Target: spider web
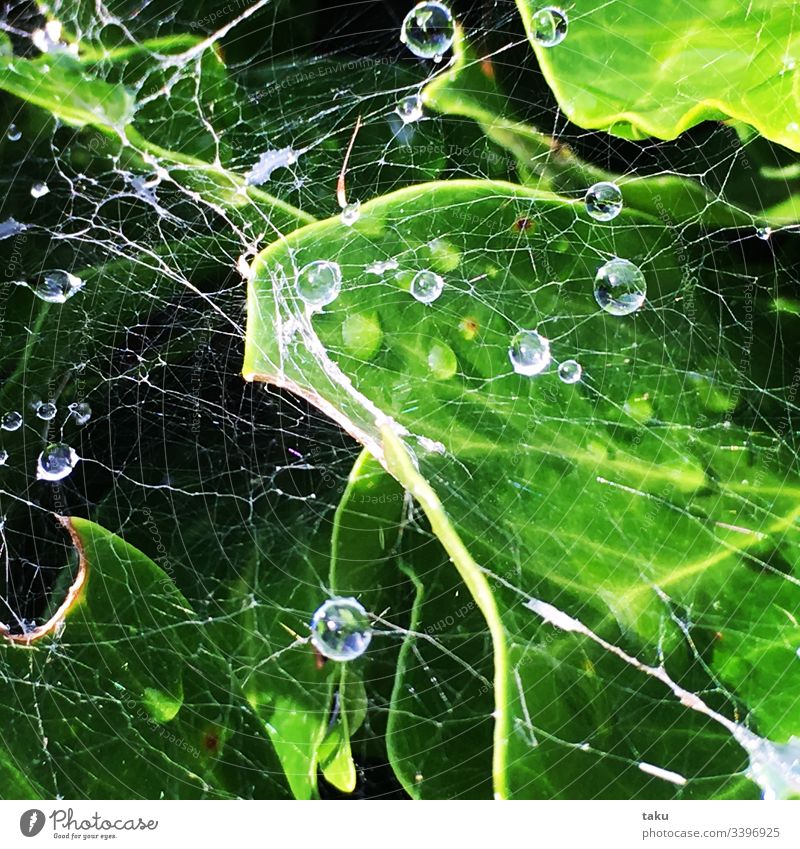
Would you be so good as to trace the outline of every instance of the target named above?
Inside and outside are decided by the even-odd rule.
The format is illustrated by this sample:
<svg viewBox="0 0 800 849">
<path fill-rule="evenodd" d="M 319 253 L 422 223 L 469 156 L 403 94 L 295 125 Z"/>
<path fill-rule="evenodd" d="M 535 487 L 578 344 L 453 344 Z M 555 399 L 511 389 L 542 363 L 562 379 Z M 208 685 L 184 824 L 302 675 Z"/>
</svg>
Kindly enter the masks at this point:
<svg viewBox="0 0 800 849">
<path fill-rule="evenodd" d="M 24 366 L 0 413 L 19 408 L 25 419 L 20 432 L 5 432 L 2 541 L 5 564 L 1 619 L 12 633 L 25 634 L 49 617 L 74 572 L 76 558 L 53 515 L 86 515 L 153 557 L 208 622 L 226 619 L 225 597 L 241 572 L 238 557 L 256 545 L 266 566 L 248 577 L 255 607 L 278 608 L 301 636 L 312 610 L 290 598 L 273 598 L 272 574 L 292 567 L 281 555 L 287 539 L 300 548 L 331 521 L 359 446 L 326 417 L 289 392 L 243 383 L 245 269 L 260 250 L 291 229 L 257 201 L 215 194 L 180 178 L 178 157 L 148 151 L 140 158 L 91 129 L 66 126 L 4 94 L 2 120 L 22 131 L 20 139 L 3 143 L 5 288 L 3 321 L 16 332 L 6 349 L 4 377 L 13 378 L 42 304 L 28 289 L 54 269 L 64 269 L 85 280 Z M 466 118 L 426 112 L 421 121 L 405 125 L 394 106 L 449 68 L 413 58 L 397 40 L 406 3 L 368 3 L 327 10 L 289 2 L 165 3 L 144 1 L 130 4 L 54 3 L 45 11 L 24 3 L 8 5 L 1 23 L 18 56 L 68 52 L 70 43 L 136 50 L 130 62 L 99 56 L 92 73 L 131 91 L 141 133 L 167 149 L 214 166 L 318 219 L 338 214 L 337 182 L 356 123 L 361 124 L 345 174 L 348 200 L 365 200 L 434 178 L 524 179 L 519 161 Z M 512 3 L 455 5 L 481 64 L 490 60 L 509 97 L 508 111 L 553 139 L 552 149 L 531 159 L 529 172 L 546 174 L 555 151 L 568 149 L 590 165 L 622 176 L 687 177 L 752 221 L 748 228 L 698 227 L 707 209 L 678 220 L 668 208 L 661 212 L 685 280 L 718 300 L 721 333 L 741 339 L 737 371 L 714 374 L 714 383 L 727 398 L 751 397 L 767 451 L 777 442 L 794 463 L 797 373 L 785 373 L 767 389 L 750 374 L 754 332 L 740 303 L 787 297 L 797 283 L 794 227 L 766 234 L 762 211 L 790 196 L 793 156 L 723 124 L 705 124 L 673 143 L 629 142 L 575 128 L 562 116 L 538 73 Z M 491 710 L 491 670 L 479 657 L 487 639 L 465 587 L 455 577 L 435 590 L 453 612 L 438 621 L 413 622 L 406 587 L 390 610 L 371 610 L 380 639 L 396 647 L 407 638 L 408 664 L 417 670 L 407 709 L 441 726 L 467 689 L 484 694 Z M 525 601 L 534 617 L 566 633 L 580 632 L 621 663 L 664 684 L 661 694 L 719 722 L 745 750 L 762 791 L 778 795 L 797 786 L 796 750 L 771 744 L 736 719 L 737 697 L 718 680 L 711 694 L 685 691 L 649 659 L 637 659 L 563 611 L 533 597 L 517 576 L 489 571 L 490 579 Z M 78 467 L 58 485 L 35 480 L 35 458 L 50 441 L 68 442 L 81 458 Z M 367 677 L 369 701 L 359 749 L 369 761 L 390 707 Z M 596 349 L 567 349 L 570 315 L 555 315 L 548 335 L 559 358 L 592 363 Z M 421 510 L 411 507 L 403 518 L 411 555 L 433 539 Z M 635 756 L 596 749 L 603 756 L 681 786 L 681 776 Z M 706 663 L 690 639 L 691 611 L 675 612 L 665 597 L 663 616 L 684 631 L 695 660 Z M 514 730 L 534 747 L 545 732 L 530 715 Z M 284 647 L 264 641 L 262 661 L 297 648 L 289 636 Z M 69 404 L 89 403 L 92 418 L 79 426 Z M 52 401 L 59 410 L 48 422 L 35 414 L 39 401 Z M 109 301 L 94 282 L 114 279 L 118 295 Z M 461 284 L 492 309 L 491 297 L 466 279 Z M 458 626 L 480 632 L 467 650 Z M 315 589 L 320 602 L 334 591 L 323 578 Z M 657 315 L 678 307 L 657 300 L 650 305 Z M 458 485 L 444 479 L 452 504 L 459 501 Z M 759 413 L 774 405 L 787 410 L 783 418 Z M 186 35 L 195 39 L 174 47 L 167 39 Z M 591 745 L 555 739 L 564 749 Z M 796 580 L 768 562 L 781 581 Z M 411 765 L 421 782 L 427 767 Z M 489 715 L 474 719 L 484 729 Z"/>
</svg>

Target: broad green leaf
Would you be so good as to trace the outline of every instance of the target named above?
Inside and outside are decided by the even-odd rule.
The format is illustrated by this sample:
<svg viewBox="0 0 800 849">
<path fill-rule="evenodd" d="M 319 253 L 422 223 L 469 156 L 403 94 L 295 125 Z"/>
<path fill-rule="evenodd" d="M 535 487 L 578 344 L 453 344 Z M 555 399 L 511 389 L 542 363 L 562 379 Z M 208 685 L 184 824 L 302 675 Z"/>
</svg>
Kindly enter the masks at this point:
<svg viewBox="0 0 800 849">
<path fill-rule="evenodd" d="M 719 692 L 726 763 L 736 772 L 744 756 L 724 724 L 741 715 L 776 747 L 798 732 L 798 625 L 780 611 L 796 609 L 798 483 L 777 423 L 793 410 L 782 401 L 784 378 L 752 349 L 753 363 L 740 359 L 748 331 L 740 310 L 767 310 L 768 292 L 753 286 L 747 304 L 725 288 L 733 318 L 719 314 L 720 284 L 710 277 L 687 281 L 673 231 L 641 213 L 625 211 L 610 228 L 591 221 L 579 203 L 506 184 L 459 181 L 414 187 L 369 203 L 352 229 L 334 219 L 301 229 L 259 255 L 251 273 L 244 375 L 290 388 L 324 409 L 362 442 L 419 500 L 486 619 L 494 648 L 494 783 L 500 795 L 582 795 L 540 764 L 532 739 L 547 736 L 557 745 L 581 749 L 605 772 L 610 750 L 639 782 L 631 795 L 652 796 L 653 776 L 638 764 L 647 758 L 631 739 L 603 736 L 603 725 L 580 737 L 560 713 L 530 712 L 539 701 L 536 633 L 554 623 L 525 604 L 540 601 L 560 610 L 611 646 L 624 642 L 643 665 L 665 658 L 673 682 L 689 674 L 686 657 L 702 657 L 698 690 Z M 728 794 L 730 785 L 700 753 L 670 744 L 669 728 L 710 724 L 699 738 L 721 746 L 713 717 L 670 702 L 671 692 L 639 667 L 630 667 L 644 694 L 660 689 L 668 720 L 647 735 L 653 753 L 678 753 L 683 765 L 654 763 L 685 776 L 690 790 L 656 778 L 661 793 Z M 647 303 L 633 316 L 610 316 L 599 310 L 592 293 L 595 270 L 612 255 L 640 264 L 647 281 Z M 551 369 L 533 379 L 513 373 L 508 344 L 518 328 L 536 328 L 550 339 L 555 362 L 577 357 L 584 367 L 583 381 L 566 386 Z M 309 312 L 295 291 L 295 274 L 308 263 L 322 259 L 338 263 L 344 279 L 340 296 L 320 313 Z M 365 309 L 377 316 L 383 341 L 369 359 L 342 332 L 347 317 Z M 407 291 L 413 274 L 426 268 L 444 275 L 445 289 L 435 304 L 418 303 Z M 608 649 L 599 653 L 614 672 L 588 680 L 598 699 L 615 686 L 621 657 Z M 747 647 L 759 677 L 728 661 L 726 646 Z M 588 655 L 594 670 L 599 642 L 571 635 L 567 645 Z M 375 275 L 374 262 L 396 260 L 398 269 Z M 455 368 L 441 373 L 432 359 L 439 363 L 444 348 Z M 791 338 L 781 355 L 796 356 Z"/>
<path fill-rule="evenodd" d="M 4 797 L 25 798 L 32 794 L 44 798 L 158 797 L 179 798 L 281 797 L 289 794 L 264 728 L 245 701 L 230 663 L 208 637 L 199 619 L 162 569 L 134 548 L 90 521 L 65 519 L 80 559 L 75 581 L 58 613 L 47 623 L 21 637 L 3 639 L 1 662 L 6 691 L 3 762 L 7 770 L 22 772 L 27 781 L 13 780 Z M 73 710 L 76 702 L 82 705 L 79 715 Z"/>
<path fill-rule="evenodd" d="M 609 180 L 620 186 L 627 206 L 670 222 L 709 227 L 733 227 L 753 225 L 756 220 L 755 210 L 747 211 L 755 194 L 751 192 L 744 208 L 738 208 L 725 201 L 723 196 L 711 193 L 695 179 L 678 174 L 640 175 L 619 175 L 582 161 L 571 148 L 513 116 L 510 101 L 497 82 L 492 63 L 476 58 L 459 27 L 454 44 L 454 59 L 450 68 L 427 85 L 422 93 L 425 103 L 435 110 L 451 115 L 462 116 L 476 121 L 491 140 L 511 153 L 516 159 L 520 182 L 531 187 L 582 197 L 591 184 Z M 793 221 L 793 208 L 781 207 L 758 215 L 759 223 L 783 224 Z"/>
<path fill-rule="evenodd" d="M 68 53 L 58 53 L 33 60 L 12 56 L 0 56 L 0 88 L 47 110 L 64 122 L 76 126 L 91 125 L 121 132 L 132 119 L 134 107 L 133 97 L 124 87 L 111 85 L 88 74 L 77 59 Z"/>
<path fill-rule="evenodd" d="M 650 136 L 671 140 L 701 121 L 733 118 L 755 127 L 762 135 L 795 151 L 800 150 L 799 102 L 795 75 L 800 42 L 797 35 L 797 5 L 789 0 L 755 0 L 749 3 L 715 0 L 698 5 L 687 0 L 663 0 L 659 3 L 577 0 L 568 7 L 568 35 L 558 46 L 547 48 L 536 42 L 534 14 L 543 6 L 535 0 L 517 0 L 517 5 L 547 81 L 568 118 L 582 128 L 606 130 L 632 139 Z"/>
</svg>

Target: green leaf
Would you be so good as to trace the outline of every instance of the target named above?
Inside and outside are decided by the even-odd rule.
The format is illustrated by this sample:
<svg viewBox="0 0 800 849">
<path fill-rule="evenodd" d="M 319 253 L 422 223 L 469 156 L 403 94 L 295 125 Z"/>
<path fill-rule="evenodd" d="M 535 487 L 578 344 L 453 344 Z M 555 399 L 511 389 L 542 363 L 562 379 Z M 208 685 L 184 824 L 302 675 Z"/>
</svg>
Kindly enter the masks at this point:
<svg viewBox="0 0 800 849">
<path fill-rule="evenodd" d="M 626 210 L 610 228 L 591 221 L 579 203 L 505 183 L 457 181 L 409 188 L 366 205 L 354 228 L 333 219 L 300 230 L 260 254 L 251 272 L 244 375 L 291 388 L 334 416 L 417 497 L 487 622 L 495 657 L 494 785 L 499 795 L 579 794 L 556 766 L 566 748 L 603 782 L 616 773 L 629 796 L 732 793 L 720 763 L 734 774 L 745 756 L 734 718 L 744 714 L 773 747 L 799 732 L 800 683 L 795 651 L 800 635 L 796 622 L 781 612 L 798 606 L 798 480 L 786 464 L 791 449 L 768 434 L 785 432 L 784 378 L 753 350 L 753 361 L 740 364 L 747 326 L 742 311 L 767 309 L 769 290 L 752 289 L 748 304 L 725 289 L 732 322 L 717 312 L 721 292 L 714 278 L 687 279 L 673 231 L 642 214 Z M 609 316 L 597 308 L 592 292 L 595 271 L 610 256 L 623 256 L 641 265 L 648 287 L 645 308 L 630 317 Z M 572 386 L 558 380 L 554 367 L 533 379 L 513 373 L 508 356 L 509 341 L 519 328 L 537 328 L 550 339 L 556 362 L 577 356 L 584 368 L 583 381 Z M 549 668 L 557 694 L 554 654 L 540 647 L 543 632 L 566 622 L 566 667 L 587 694 L 586 709 L 567 712 L 536 684 Z M 293 288 L 297 270 L 320 258 L 338 263 L 344 279 L 340 296 L 320 313 L 309 312 Z M 342 337 L 342 324 L 355 308 L 374 311 L 383 333 L 382 347 L 367 361 Z M 675 693 L 651 672 L 664 657 L 671 682 L 690 681 L 695 692 L 716 692 L 710 713 L 669 701 Z M 611 717 L 655 696 L 665 701 L 661 720 L 630 735 Z M 444 294 L 432 305 L 418 303 L 407 291 L 414 273 L 427 268 L 445 275 Z M 431 374 L 430 355 L 433 346 L 450 348 L 459 368 L 443 380 Z M 730 665 L 724 647 L 732 642 L 753 652 L 747 665 Z M 651 775 L 647 763 L 682 774 L 689 788 Z M 698 737 L 697 749 L 686 751 L 672 738 L 690 731 Z M 398 269 L 378 277 L 366 268 L 392 258 Z M 710 766 L 703 749 L 720 749 L 720 761 Z M 568 615 L 544 617 L 541 602 Z M 787 338 L 783 354 L 791 363 L 796 345 Z M 624 656 L 608 648 L 624 642 L 631 650 Z M 735 793 L 753 793 L 744 782 Z"/>
<path fill-rule="evenodd" d="M 657 137 L 671 140 L 702 121 L 732 118 L 755 127 L 762 135 L 795 151 L 800 150 L 800 126 L 796 120 L 800 108 L 795 77 L 798 46 L 793 2 L 711 0 L 699 6 L 687 0 L 666 0 L 652 4 L 612 1 L 599 4 L 588 0 L 577 0 L 568 7 L 569 27 L 565 40 L 551 49 L 536 43 L 533 15 L 542 5 L 534 0 L 517 0 L 517 5 L 545 76 L 567 118 L 584 128 L 605 130 L 629 138 Z"/>
<path fill-rule="evenodd" d="M 47 110 L 65 123 L 75 126 L 91 125 L 121 133 L 133 116 L 134 104 L 132 96 L 124 87 L 107 83 L 88 74 L 77 59 L 68 53 L 60 52 L 33 60 L 12 56 L 0 56 L 0 88 Z"/>
<path fill-rule="evenodd" d="M 515 157 L 520 182 L 535 188 L 568 194 L 575 191 L 581 198 L 592 184 L 602 181 L 615 182 L 622 190 L 626 206 L 654 216 L 665 222 L 684 223 L 708 227 L 732 227 L 754 225 L 756 212 L 747 208 L 758 194 L 751 191 L 744 207 L 739 209 L 706 189 L 695 179 L 678 174 L 642 175 L 618 175 L 583 161 L 572 149 L 514 116 L 510 99 L 501 89 L 491 64 L 481 61 L 467 43 L 462 30 L 458 27 L 453 47 L 454 60 L 447 72 L 441 74 L 424 88 L 423 97 L 426 104 L 438 111 L 475 120 L 490 139 Z M 783 224 L 793 219 L 793 208 L 779 207 L 757 216 L 761 223 Z"/>
<path fill-rule="evenodd" d="M 20 637 L 6 637 L 0 647 L 0 663 L 8 697 L 4 722 L 4 768 L 18 774 L 3 794 L 8 798 L 48 797 L 93 798 L 109 796 L 183 798 L 281 797 L 289 795 L 265 730 L 245 701 L 229 662 L 207 635 L 202 624 L 166 573 L 144 555 L 94 523 L 78 518 L 65 521 L 80 559 L 75 580 L 61 608 L 49 622 Z M 79 715 L 74 710 L 75 701 L 82 705 Z"/>
</svg>

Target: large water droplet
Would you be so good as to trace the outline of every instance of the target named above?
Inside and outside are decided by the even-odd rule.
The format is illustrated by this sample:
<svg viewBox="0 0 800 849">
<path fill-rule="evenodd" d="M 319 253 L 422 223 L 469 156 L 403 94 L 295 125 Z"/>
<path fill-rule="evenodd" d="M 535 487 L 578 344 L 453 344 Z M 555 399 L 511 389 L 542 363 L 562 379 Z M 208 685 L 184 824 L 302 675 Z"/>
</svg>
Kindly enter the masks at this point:
<svg viewBox="0 0 800 849">
<path fill-rule="evenodd" d="M 35 199 L 40 198 L 48 194 L 50 190 L 46 183 L 39 182 L 33 185 L 30 191 L 31 196 Z"/>
<path fill-rule="evenodd" d="M 90 420 L 92 413 L 90 405 L 85 402 L 77 402 L 69 405 L 68 410 L 78 426 L 83 426 Z"/>
<path fill-rule="evenodd" d="M 440 2 L 423 2 L 416 5 L 408 14 L 402 23 L 400 39 L 414 55 L 423 58 L 438 60 L 451 47 L 455 33 L 455 24 L 450 10 Z"/>
<path fill-rule="evenodd" d="M 595 278 L 594 289 L 594 296 L 599 306 L 608 313 L 617 316 L 629 315 L 639 309 L 645 300 L 646 286 L 644 275 L 636 265 L 625 259 L 614 258 L 600 267 Z"/>
<path fill-rule="evenodd" d="M 36 405 L 35 411 L 38 418 L 45 421 L 50 421 L 57 415 L 57 408 L 55 404 L 50 402 L 41 402 Z"/>
<path fill-rule="evenodd" d="M 357 658 L 367 649 L 372 637 L 372 633 L 368 616 L 362 605 L 355 598 L 332 598 L 323 603 L 314 614 L 311 621 L 311 642 L 320 654 L 332 660 L 347 661 Z"/>
<path fill-rule="evenodd" d="M 360 217 L 360 201 L 354 201 L 356 202 L 349 203 L 342 208 L 341 215 L 341 222 L 348 226 L 352 226 Z"/>
<path fill-rule="evenodd" d="M 36 296 L 49 303 L 64 303 L 84 287 L 84 280 L 66 271 L 60 269 L 45 273 L 36 284 L 31 287 Z"/>
<path fill-rule="evenodd" d="M 22 136 L 22 134 L 15 124 L 11 123 L 9 126 L 6 133 L 6 136 L 9 141 L 15 142 L 19 140 Z"/>
<path fill-rule="evenodd" d="M 458 367 L 458 362 L 454 351 L 447 345 L 441 342 L 434 342 L 429 350 L 427 360 L 428 366 L 433 377 L 440 380 L 445 380 L 454 376 Z"/>
<path fill-rule="evenodd" d="M 436 300 L 442 293 L 444 286 L 444 281 L 442 277 L 434 272 L 428 270 L 418 271 L 413 278 L 410 285 L 410 291 L 413 297 L 419 302 L 429 304 Z"/>
<path fill-rule="evenodd" d="M 558 375 L 562 382 L 569 384 L 577 383 L 582 378 L 582 367 L 575 359 L 570 359 L 561 363 L 558 368 Z"/>
<path fill-rule="evenodd" d="M 532 25 L 533 37 L 537 44 L 547 48 L 555 46 L 562 42 L 567 35 L 568 21 L 566 14 L 561 10 L 555 7 L 544 7 L 532 15 Z"/>
<path fill-rule="evenodd" d="M 0 417 L 0 428 L 6 431 L 15 431 L 19 429 L 23 422 L 23 415 L 17 411 L 8 411 Z"/>
<path fill-rule="evenodd" d="M 50 443 L 39 456 L 37 466 L 37 480 L 56 481 L 61 480 L 68 476 L 78 463 L 79 457 L 71 447 L 64 443 Z"/>
<path fill-rule="evenodd" d="M 305 266 L 297 273 L 295 285 L 298 296 L 308 305 L 314 307 L 324 306 L 335 300 L 341 290 L 341 269 L 337 263 L 324 260 L 319 260 L 310 263 Z"/>
<path fill-rule="evenodd" d="M 756 233 L 758 238 L 764 241 L 768 241 L 772 234 L 772 229 L 768 226 L 765 226 L 757 228 Z"/>
<path fill-rule="evenodd" d="M 622 209 L 623 203 L 621 190 L 612 182 L 599 182 L 590 187 L 585 196 L 585 203 L 587 211 L 592 218 L 599 221 L 609 221 L 616 217 Z"/>
<path fill-rule="evenodd" d="M 400 100 L 397 105 L 396 112 L 405 125 L 418 121 L 423 115 L 423 104 L 420 95 L 411 95 Z"/>
<path fill-rule="evenodd" d="M 534 330 L 521 330 L 512 338 L 508 353 L 512 365 L 516 373 L 526 376 L 532 376 L 541 373 L 550 363 L 551 357 L 549 340 Z"/>
</svg>

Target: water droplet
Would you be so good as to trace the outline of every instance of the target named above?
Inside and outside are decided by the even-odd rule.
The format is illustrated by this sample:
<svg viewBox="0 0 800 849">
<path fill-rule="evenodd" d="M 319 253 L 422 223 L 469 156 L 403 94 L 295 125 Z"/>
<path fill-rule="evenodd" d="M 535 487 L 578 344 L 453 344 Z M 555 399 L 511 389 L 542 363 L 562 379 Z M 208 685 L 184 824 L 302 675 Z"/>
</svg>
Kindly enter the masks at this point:
<svg viewBox="0 0 800 849">
<path fill-rule="evenodd" d="M 348 226 L 352 226 L 360 217 L 360 204 L 359 200 L 354 202 L 350 203 L 343 207 L 341 213 L 341 219 L 342 223 Z"/>
<path fill-rule="evenodd" d="M 39 402 L 36 406 L 35 411 L 38 418 L 45 421 L 50 421 L 56 416 L 57 408 L 55 404 L 50 402 Z"/>
<path fill-rule="evenodd" d="M 68 476 L 78 463 L 79 457 L 73 449 L 64 443 L 50 443 L 39 456 L 37 466 L 37 480 L 57 481 L 61 480 Z"/>
<path fill-rule="evenodd" d="M 455 24 L 450 10 L 440 2 L 423 2 L 416 5 L 407 15 L 402 24 L 400 39 L 413 54 L 421 58 L 440 60 L 442 55 L 451 47 L 455 33 Z"/>
<path fill-rule="evenodd" d="M 372 638 L 372 632 L 368 616 L 362 605 L 355 598 L 332 598 L 323 603 L 313 615 L 310 625 L 311 629 L 311 642 L 320 654 L 333 660 L 342 661 L 353 660 L 365 652 Z"/>
<path fill-rule="evenodd" d="M 551 357 L 549 340 L 534 330 L 521 330 L 512 338 L 508 353 L 510 361 L 516 373 L 526 376 L 532 376 L 541 373 L 550 363 Z"/>
<path fill-rule="evenodd" d="M 585 196 L 585 203 L 587 211 L 592 218 L 599 221 L 609 221 L 615 218 L 622 210 L 623 202 L 621 190 L 612 182 L 599 182 L 590 187 Z"/>
<path fill-rule="evenodd" d="M 643 274 L 637 266 L 625 259 L 614 258 L 600 267 L 595 278 L 594 289 L 594 296 L 599 306 L 611 315 L 620 316 L 631 314 L 640 308 L 646 297 L 646 282 Z"/>
<path fill-rule="evenodd" d="M 405 125 L 418 121 L 423 115 L 423 104 L 420 95 L 413 95 L 404 98 L 399 101 L 396 108 L 396 112 Z"/>
<path fill-rule="evenodd" d="M 434 342 L 429 351 L 427 359 L 428 366 L 433 377 L 440 380 L 445 380 L 453 377 L 457 370 L 458 364 L 456 356 L 453 350 L 446 344 L 439 342 Z"/>
<path fill-rule="evenodd" d="M 772 229 L 768 226 L 765 226 L 757 228 L 756 233 L 758 238 L 764 241 L 768 241 L 772 234 Z"/>
<path fill-rule="evenodd" d="M 577 383 L 582 378 L 582 367 L 574 358 L 561 363 L 558 368 L 558 375 L 562 382 L 569 384 Z"/>
<path fill-rule="evenodd" d="M 45 274 L 38 283 L 31 287 L 36 296 L 49 303 L 64 303 L 84 287 L 84 280 L 64 270 L 54 270 Z"/>
<path fill-rule="evenodd" d="M 79 402 L 77 403 L 73 403 L 68 406 L 69 411 L 75 421 L 79 426 L 83 426 L 90 420 L 92 413 L 90 405 L 85 402 Z"/>
<path fill-rule="evenodd" d="M 8 127 L 6 135 L 8 140 L 14 142 L 18 141 L 22 136 L 21 132 L 16 125 L 12 123 Z"/>
<path fill-rule="evenodd" d="M 17 411 L 11 411 L 4 414 L 0 418 L 0 428 L 6 431 L 15 431 L 19 429 L 23 422 L 23 415 Z"/>
<path fill-rule="evenodd" d="M 337 263 L 324 260 L 319 260 L 310 263 L 305 266 L 297 273 L 295 285 L 298 296 L 308 305 L 314 307 L 324 306 L 335 300 L 341 290 L 341 269 Z"/>
<path fill-rule="evenodd" d="M 546 7 L 533 14 L 532 21 L 533 38 L 540 46 L 549 48 L 557 45 L 563 41 L 567 34 L 568 22 L 566 14 L 561 10 L 555 7 Z"/>
<path fill-rule="evenodd" d="M 31 196 L 36 199 L 40 198 L 48 194 L 50 190 L 46 183 L 39 182 L 33 185 L 30 191 Z"/>
<path fill-rule="evenodd" d="M 365 272 L 371 274 L 382 276 L 386 271 L 395 270 L 400 266 L 396 259 L 390 259 L 383 261 L 376 261 L 365 267 Z"/>
<path fill-rule="evenodd" d="M 4 450 L 0 450 L 0 465 L 5 465 L 8 459 L 9 455 L 7 451 L 3 449 Z"/>
<path fill-rule="evenodd" d="M 442 277 L 434 272 L 428 270 L 424 270 L 416 273 L 411 282 L 410 287 L 410 291 L 412 295 L 417 301 L 427 304 L 431 303 L 438 299 L 442 292 L 444 287 L 444 281 Z"/>
</svg>

